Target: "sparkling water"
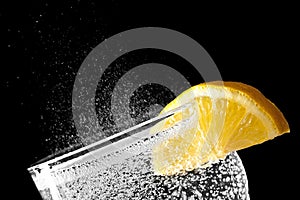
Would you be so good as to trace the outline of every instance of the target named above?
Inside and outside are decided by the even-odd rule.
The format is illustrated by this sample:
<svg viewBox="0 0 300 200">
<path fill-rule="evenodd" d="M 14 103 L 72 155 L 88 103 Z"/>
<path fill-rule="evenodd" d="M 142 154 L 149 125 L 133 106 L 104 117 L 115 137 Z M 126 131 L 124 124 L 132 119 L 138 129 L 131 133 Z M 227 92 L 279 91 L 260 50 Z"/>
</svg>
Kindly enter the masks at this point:
<svg viewBox="0 0 300 200">
<path fill-rule="evenodd" d="M 59 161 L 55 160 L 37 165 L 29 169 L 36 184 L 44 200 L 57 199 L 65 200 L 118 199 L 206 199 L 249 199 L 247 177 L 241 161 L 236 152 L 231 153 L 224 159 L 212 164 L 208 167 L 170 176 L 155 175 L 152 164 L 152 148 L 155 143 L 168 135 L 172 135 L 174 127 L 161 133 L 144 138 L 135 135 L 121 140 L 96 150 L 74 156 L 74 155 L 64 158 Z M 145 130 L 140 132 L 145 135 L 148 130 Z"/>
</svg>

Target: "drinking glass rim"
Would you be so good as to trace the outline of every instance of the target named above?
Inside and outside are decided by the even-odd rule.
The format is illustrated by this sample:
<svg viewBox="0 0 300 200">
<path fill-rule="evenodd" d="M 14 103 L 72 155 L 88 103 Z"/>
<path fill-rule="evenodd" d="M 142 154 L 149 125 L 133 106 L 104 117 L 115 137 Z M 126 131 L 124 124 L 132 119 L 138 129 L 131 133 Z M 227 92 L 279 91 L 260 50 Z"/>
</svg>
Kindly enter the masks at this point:
<svg viewBox="0 0 300 200">
<path fill-rule="evenodd" d="M 138 124 L 132 127 L 127 129 L 108 137 L 88 145 L 74 150 L 68 151 L 68 148 L 54 154 L 52 154 L 41 159 L 30 166 L 26 169 L 30 172 L 35 171 L 39 171 L 45 168 L 51 168 L 56 165 L 59 165 L 70 160 L 78 158 L 83 156 L 89 153 L 99 150 L 104 147 L 114 144 L 114 143 L 130 136 L 132 139 L 137 140 L 142 139 L 140 138 L 149 136 L 149 132 L 143 133 L 142 131 L 167 118 L 173 115 L 177 112 L 191 105 L 191 103 L 187 103 L 187 104 L 171 110 L 165 113 Z"/>
</svg>

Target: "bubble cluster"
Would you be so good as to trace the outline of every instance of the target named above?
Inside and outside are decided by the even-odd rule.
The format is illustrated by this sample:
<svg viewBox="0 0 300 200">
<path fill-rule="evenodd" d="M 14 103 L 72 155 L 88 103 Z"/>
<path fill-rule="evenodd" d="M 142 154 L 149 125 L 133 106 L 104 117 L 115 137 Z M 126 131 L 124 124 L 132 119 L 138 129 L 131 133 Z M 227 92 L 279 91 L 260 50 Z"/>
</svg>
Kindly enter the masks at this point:
<svg viewBox="0 0 300 200">
<path fill-rule="evenodd" d="M 151 167 L 151 159 L 150 152 L 145 152 L 127 159 L 120 163 L 112 165 L 102 170 L 97 170 L 97 165 L 103 166 L 101 162 L 96 162 L 92 168 L 85 168 L 82 172 L 78 174 L 80 170 L 73 168 L 72 175 L 76 174 L 75 179 L 64 183 L 59 186 L 60 193 L 62 194 L 63 199 L 153 199 L 225 199 L 239 199 L 244 200 L 249 199 L 247 180 L 243 166 L 236 153 L 231 153 L 227 158 L 216 163 L 205 169 L 198 169 L 188 172 L 171 176 L 163 176 L 155 175 Z"/>
</svg>

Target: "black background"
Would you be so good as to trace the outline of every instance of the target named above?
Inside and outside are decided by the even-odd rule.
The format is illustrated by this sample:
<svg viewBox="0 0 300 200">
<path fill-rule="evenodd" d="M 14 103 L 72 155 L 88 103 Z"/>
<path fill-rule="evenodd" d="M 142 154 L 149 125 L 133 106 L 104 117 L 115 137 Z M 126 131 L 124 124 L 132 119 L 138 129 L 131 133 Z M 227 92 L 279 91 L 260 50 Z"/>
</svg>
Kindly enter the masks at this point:
<svg viewBox="0 0 300 200">
<path fill-rule="evenodd" d="M 45 142 L 45 138 L 51 138 L 50 134 L 72 130 L 61 125 L 52 125 L 59 121 L 70 123 L 69 110 L 73 81 L 82 61 L 93 48 L 106 38 L 118 33 L 132 28 L 152 26 L 170 28 L 181 32 L 191 37 L 200 43 L 212 57 L 221 73 L 223 80 L 240 81 L 256 87 L 279 107 L 286 117 L 290 125 L 291 133 L 253 147 L 238 152 L 244 164 L 248 176 L 251 199 L 277 199 L 281 196 L 285 199 L 290 199 L 296 194 L 299 183 L 298 151 L 299 141 L 299 108 L 296 104 L 298 91 L 298 74 L 295 69 L 299 67 L 296 57 L 299 53 L 295 40 L 296 32 L 295 13 L 292 5 L 225 5 L 215 5 L 193 4 L 184 1 L 179 3 L 164 3 L 151 1 L 124 3 L 120 1 L 108 1 L 104 3 L 100 1 L 63 1 L 59 3 L 31 1 L 21 2 L 10 1 L 7 5 L 2 3 L 0 9 L 2 49 L 1 80 L 2 121 L 2 157 L 1 165 L 6 168 L 3 173 L 7 190 L 8 199 L 40 199 L 39 195 L 25 168 L 47 153 L 46 149 L 51 141 Z M 50 112 L 58 103 L 62 112 Z"/>
</svg>

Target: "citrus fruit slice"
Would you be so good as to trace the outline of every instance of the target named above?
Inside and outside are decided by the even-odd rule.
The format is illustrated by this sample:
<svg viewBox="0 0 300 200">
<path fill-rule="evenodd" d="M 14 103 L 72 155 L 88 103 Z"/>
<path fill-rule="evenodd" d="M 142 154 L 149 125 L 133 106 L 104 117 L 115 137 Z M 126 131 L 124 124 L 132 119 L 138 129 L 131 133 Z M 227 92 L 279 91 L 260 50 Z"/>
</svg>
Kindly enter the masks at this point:
<svg viewBox="0 0 300 200">
<path fill-rule="evenodd" d="M 190 105 L 154 126 L 152 132 L 162 131 L 172 127 L 174 134 L 154 146 L 153 151 L 153 164 L 154 170 L 157 174 L 170 175 L 178 173 L 182 171 L 188 171 L 205 165 L 224 158 L 228 153 L 262 143 L 275 137 L 283 134 L 289 132 L 289 126 L 285 118 L 279 109 L 260 92 L 253 87 L 239 82 L 228 82 L 217 81 L 200 84 L 192 87 L 182 93 L 165 107 L 160 114 L 162 114 L 186 104 Z"/>
</svg>

